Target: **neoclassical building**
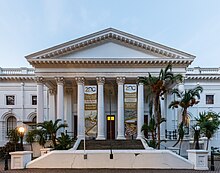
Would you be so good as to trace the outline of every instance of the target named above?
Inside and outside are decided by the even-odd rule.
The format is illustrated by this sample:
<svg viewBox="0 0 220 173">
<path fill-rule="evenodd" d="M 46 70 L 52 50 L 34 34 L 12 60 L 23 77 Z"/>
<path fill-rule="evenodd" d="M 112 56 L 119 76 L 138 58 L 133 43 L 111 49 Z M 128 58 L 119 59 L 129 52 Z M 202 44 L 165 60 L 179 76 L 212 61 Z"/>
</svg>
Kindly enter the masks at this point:
<svg viewBox="0 0 220 173">
<path fill-rule="evenodd" d="M 196 56 L 147 40 L 112 28 L 103 30 L 47 49 L 29 55 L 25 57 L 34 68 L 19 68 L 15 69 L 5 68 L 0 68 L 0 127 L 1 131 L 0 138 L 0 144 L 3 145 L 7 140 L 7 134 L 9 130 L 19 125 L 39 123 L 48 120 L 52 120 L 61 119 L 63 123 L 68 123 L 67 131 L 80 139 L 85 137 L 99 140 L 108 139 L 115 139 L 138 138 L 143 136 L 141 129 L 144 122 L 147 123 L 149 118 L 148 102 L 146 94 L 146 89 L 142 83 L 136 83 L 139 76 L 148 76 L 149 72 L 154 75 L 159 74 L 161 68 L 165 67 L 171 62 L 173 72 L 182 74 L 185 78 L 185 82 L 171 87 L 178 87 L 181 89 L 186 89 L 191 88 L 198 84 L 204 86 L 204 91 L 202 95 L 200 104 L 196 107 L 190 109 L 190 123 L 194 122 L 194 116 L 197 116 L 200 111 L 207 110 L 220 111 L 218 98 L 220 85 L 219 80 L 219 69 L 215 68 L 188 68 Z M 161 134 L 165 139 L 165 130 L 171 131 L 177 129 L 179 120 L 178 111 L 167 108 L 169 104 L 175 97 L 168 92 L 164 101 L 161 101 L 163 116 L 168 120 L 162 126 Z M 217 135 L 216 140 L 219 139 Z"/>
</svg>

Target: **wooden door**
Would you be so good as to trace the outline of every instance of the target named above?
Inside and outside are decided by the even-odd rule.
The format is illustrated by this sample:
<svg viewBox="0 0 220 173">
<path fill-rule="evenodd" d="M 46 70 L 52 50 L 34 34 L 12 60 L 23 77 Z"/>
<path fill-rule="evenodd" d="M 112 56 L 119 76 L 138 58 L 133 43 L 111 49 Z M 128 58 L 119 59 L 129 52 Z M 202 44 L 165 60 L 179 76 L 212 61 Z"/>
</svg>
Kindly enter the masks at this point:
<svg viewBox="0 0 220 173">
<path fill-rule="evenodd" d="M 115 116 L 113 115 L 107 115 L 107 139 L 115 139 Z"/>
</svg>

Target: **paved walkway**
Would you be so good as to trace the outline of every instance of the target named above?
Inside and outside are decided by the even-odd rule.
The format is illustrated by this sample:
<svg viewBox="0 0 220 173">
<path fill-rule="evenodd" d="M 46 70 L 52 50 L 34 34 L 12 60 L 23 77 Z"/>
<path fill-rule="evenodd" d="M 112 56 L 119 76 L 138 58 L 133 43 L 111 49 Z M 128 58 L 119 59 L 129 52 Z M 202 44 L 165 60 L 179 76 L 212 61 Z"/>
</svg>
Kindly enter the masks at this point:
<svg viewBox="0 0 220 173">
<path fill-rule="evenodd" d="M 215 164 L 215 171 L 204 171 L 186 170 L 166 170 L 148 169 L 33 169 L 15 170 L 10 170 L 4 171 L 4 162 L 2 159 L 0 162 L 0 172 L 3 173 L 177 173 L 175 172 L 182 173 L 220 173 L 220 161 L 216 161 Z"/>
</svg>

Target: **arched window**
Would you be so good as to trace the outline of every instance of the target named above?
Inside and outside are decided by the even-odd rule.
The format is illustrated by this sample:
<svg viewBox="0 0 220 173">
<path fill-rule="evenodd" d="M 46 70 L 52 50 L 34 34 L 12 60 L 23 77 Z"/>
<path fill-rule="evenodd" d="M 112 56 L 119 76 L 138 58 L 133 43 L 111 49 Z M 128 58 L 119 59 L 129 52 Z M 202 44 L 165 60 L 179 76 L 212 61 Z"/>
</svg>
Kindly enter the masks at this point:
<svg viewBox="0 0 220 173">
<path fill-rule="evenodd" d="M 14 116 L 10 116 L 9 118 L 8 116 L 7 123 L 7 136 L 9 134 L 10 130 L 12 130 L 16 128 L 17 126 L 17 121 L 15 117 Z"/>
<path fill-rule="evenodd" d="M 33 117 L 32 122 L 36 123 L 36 117 L 37 116 Z"/>
</svg>

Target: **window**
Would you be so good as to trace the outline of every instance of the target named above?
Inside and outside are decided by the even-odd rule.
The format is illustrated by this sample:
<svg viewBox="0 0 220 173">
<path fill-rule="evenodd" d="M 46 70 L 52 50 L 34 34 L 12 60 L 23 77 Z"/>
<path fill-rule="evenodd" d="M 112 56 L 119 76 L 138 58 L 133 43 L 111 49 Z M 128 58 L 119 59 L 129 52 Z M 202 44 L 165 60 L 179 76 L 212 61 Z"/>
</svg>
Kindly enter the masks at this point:
<svg viewBox="0 0 220 173">
<path fill-rule="evenodd" d="M 17 126 L 17 121 L 15 117 L 14 116 L 10 116 L 7 120 L 7 136 L 9 134 L 10 130 L 12 130 L 16 128 Z"/>
<path fill-rule="evenodd" d="M 6 105 L 15 105 L 15 96 L 12 95 L 8 96 L 10 95 L 6 96 Z"/>
<path fill-rule="evenodd" d="M 214 104 L 214 95 L 206 95 L 206 104 Z"/>
<path fill-rule="evenodd" d="M 37 96 L 32 96 L 32 105 L 37 105 Z"/>
</svg>

